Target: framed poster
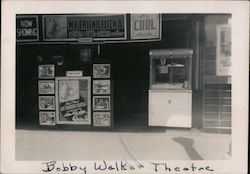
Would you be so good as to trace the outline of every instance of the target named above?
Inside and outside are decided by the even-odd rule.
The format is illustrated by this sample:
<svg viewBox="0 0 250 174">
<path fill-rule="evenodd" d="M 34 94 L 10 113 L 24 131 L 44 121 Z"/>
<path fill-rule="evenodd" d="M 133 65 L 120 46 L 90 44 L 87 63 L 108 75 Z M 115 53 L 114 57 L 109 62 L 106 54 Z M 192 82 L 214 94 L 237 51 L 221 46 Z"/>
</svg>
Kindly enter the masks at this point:
<svg viewBox="0 0 250 174">
<path fill-rule="evenodd" d="M 39 41 L 39 31 L 38 16 L 33 15 L 21 16 L 17 15 L 19 16 L 16 16 L 16 40 L 17 42 L 34 41 Z"/>
<path fill-rule="evenodd" d="M 90 109 L 91 103 L 91 88 L 90 90 L 91 84 L 91 77 L 57 77 L 56 80 L 56 105 L 57 110 L 56 115 L 58 125 L 59 124 L 77 124 L 90 125 L 91 123 L 91 107 Z"/>
<path fill-rule="evenodd" d="M 217 31 L 217 38 L 216 57 L 216 75 L 221 76 L 230 76 L 231 74 L 230 70 L 231 66 L 231 26 L 229 25 L 218 25 L 216 29 Z"/>
<path fill-rule="evenodd" d="M 93 64 L 93 78 L 110 78 L 110 64 Z"/>
<path fill-rule="evenodd" d="M 55 76 L 55 65 L 51 64 L 52 65 L 39 65 L 38 68 L 38 78 L 41 79 L 54 78 Z"/>
<path fill-rule="evenodd" d="M 144 39 L 151 40 L 149 39 L 160 40 L 161 38 L 161 23 L 162 23 L 160 14 L 131 14 L 131 39 L 134 40 L 138 39 L 139 40 Z"/>
<path fill-rule="evenodd" d="M 93 94 L 110 94 L 110 87 L 111 89 L 110 84 L 110 80 L 93 80 Z"/>
<path fill-rule="evenodd" d="M 93 126 L 97 126 L 98 128 L 98 126 L 103 127 L 111 126 L 111 121 L 110 112 L 93 112 Z"/>
<path fill-rule="evenodd" d="M 55 117 L 55 112 L 47 112 L 41 111 L 43 112 L 39 112 L 39 121 L 40 125 L 54 125 L 56 124 Z"/>
<path fill-rule="evenodd" d="M 38 93 L 41 94 L 54 94 L 55 88 L 54 90 L 55 86 L 54 80 L 40 80 L 38 83 Z"/>
<path fill-rule="evenodd" d="M 55 110 L 55 97 L 53 96 L 39 96 L 39 110 Z"/>
<path fill-rule="evenodd" d="M 110 110 L 110 96 L 93 96 L 93 110 Z"/>
</svg>

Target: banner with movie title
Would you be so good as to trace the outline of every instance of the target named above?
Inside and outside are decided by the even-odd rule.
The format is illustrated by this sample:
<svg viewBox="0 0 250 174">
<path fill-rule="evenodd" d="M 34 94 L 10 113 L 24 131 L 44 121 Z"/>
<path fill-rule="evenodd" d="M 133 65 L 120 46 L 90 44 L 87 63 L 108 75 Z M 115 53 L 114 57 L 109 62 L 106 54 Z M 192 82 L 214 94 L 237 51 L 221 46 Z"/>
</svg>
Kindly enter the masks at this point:
<svg viewBox="0 0 250 174">
<path fill-rule="evenodd" d="M 91 106 L 90 99 L 91 101 L 90 94 L 90 77 L 59 77 L 57 78 L 56 79 L 56 89 L 57 119 L 57 123 L 60 124 L 79 124 L 90 125 L 91 123 L 90 104 Z"/>
<path fill-rule="evenodd" d="M 28 15 L 30 16 L 17 16 L 16 19 L 16 39 L 18 42 L 25 41 L 38 41 L 39 39 L 39 33 L 38 20 L 38 16 L 34 16 Z"/>
<path fill-rule="evenodd" d="M 71 40 L 75 41 L 82 38 L 90 38 L 94 41 L 103 40 L 127 40 L 126 21 L 126 16 L 123 14 L 117 14 L 115 15 L 47 15 L 43 16 L 43 29 L 44 33 L 43 34 L 44 40 L 49 41 Z"/>
</svg>

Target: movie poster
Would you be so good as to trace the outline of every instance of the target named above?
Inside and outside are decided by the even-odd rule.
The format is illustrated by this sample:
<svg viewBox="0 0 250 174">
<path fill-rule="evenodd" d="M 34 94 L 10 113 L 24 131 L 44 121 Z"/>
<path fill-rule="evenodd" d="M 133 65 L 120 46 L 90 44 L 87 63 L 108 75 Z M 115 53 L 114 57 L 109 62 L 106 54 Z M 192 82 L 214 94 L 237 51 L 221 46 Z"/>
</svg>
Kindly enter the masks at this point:
<svg viewBox="0 0 250 174">
<path fill-rule="evenodd" d="M 39 110 L 55 110 L 55 100 L 54 96 L 39 96 Z"/>
<path fill-rule="evenodd" d="M 40 125 L 54 125 L 56 124 L 55 119 L 55 112 L 39 112 L 39 119 Z"/>
<path fill-rule="evenodd" d="M 110 110 L 110 96 L 93 96 L 93 110 Z"/>
<path fill-rule="evenodd" d="M 110 80 L 93 80 L 93 94 L 110 94 Z"/>
<path fill-rule="evenodd" d="M 55 77 L 55 65 L 51 64 L 52 65 L 39 65 L 38 68 L 38 78 L 41 79 L 48 79 L 46 78 L 50 79 Z"/>
<path fill-rule="evenodd" d="M 40 80 L 38 83 L 38 93 L 41 94 L 54 94 L 54 80 Z"/>
<path fill-rule="evenodd" d="M 93 64 L 93 78 L 110 78 L 110 64 Z"/>
<path fill-rule="evenodd" d="M 90 77 L 59 77 L 57 78 L 56 79 L 56 90 L 57 112 L 57 123 L 60 124 L 83 124 L 87 125 L 91 124 L 90 105 Z"/>
</svg>

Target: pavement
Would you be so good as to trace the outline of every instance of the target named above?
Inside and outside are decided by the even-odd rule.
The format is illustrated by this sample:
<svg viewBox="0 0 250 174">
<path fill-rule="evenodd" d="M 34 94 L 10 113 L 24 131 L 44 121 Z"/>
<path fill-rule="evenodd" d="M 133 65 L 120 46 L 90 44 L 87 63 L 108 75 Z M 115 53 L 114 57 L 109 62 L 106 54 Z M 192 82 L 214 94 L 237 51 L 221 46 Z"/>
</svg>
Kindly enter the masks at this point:
<svg viewBox="0 0 250 174">
<path fill-rule="evenodd" d="M 74 131 L 66 130 L 62 131 L 56 130 L 28 130 L 16 129 L 16 160 L 99 160 L 221 160 L 230 158 L 230 154 L 229 154 L 231 135 L 227 134 L 213 134 L 205 133 L 195 129 L 187 130 L 166 129 L 158 131 L 153 130 L 141 131 Z"/>
</svg>

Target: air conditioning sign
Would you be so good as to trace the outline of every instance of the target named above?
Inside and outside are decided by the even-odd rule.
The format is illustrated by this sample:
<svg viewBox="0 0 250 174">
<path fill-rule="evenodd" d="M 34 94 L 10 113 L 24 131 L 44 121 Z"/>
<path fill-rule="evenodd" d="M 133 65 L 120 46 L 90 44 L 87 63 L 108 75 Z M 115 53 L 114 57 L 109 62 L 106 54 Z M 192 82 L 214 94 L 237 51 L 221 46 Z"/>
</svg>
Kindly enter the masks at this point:
<svg viewBox="0 0 250 174">
<path fill-rule="evenodd" d="M 16 37 L 17 41 L 38 41 L 39 39 L 38 21 L 38 17 L 36 16 L 17 16 L 16 21 Z"/>
</svg>

